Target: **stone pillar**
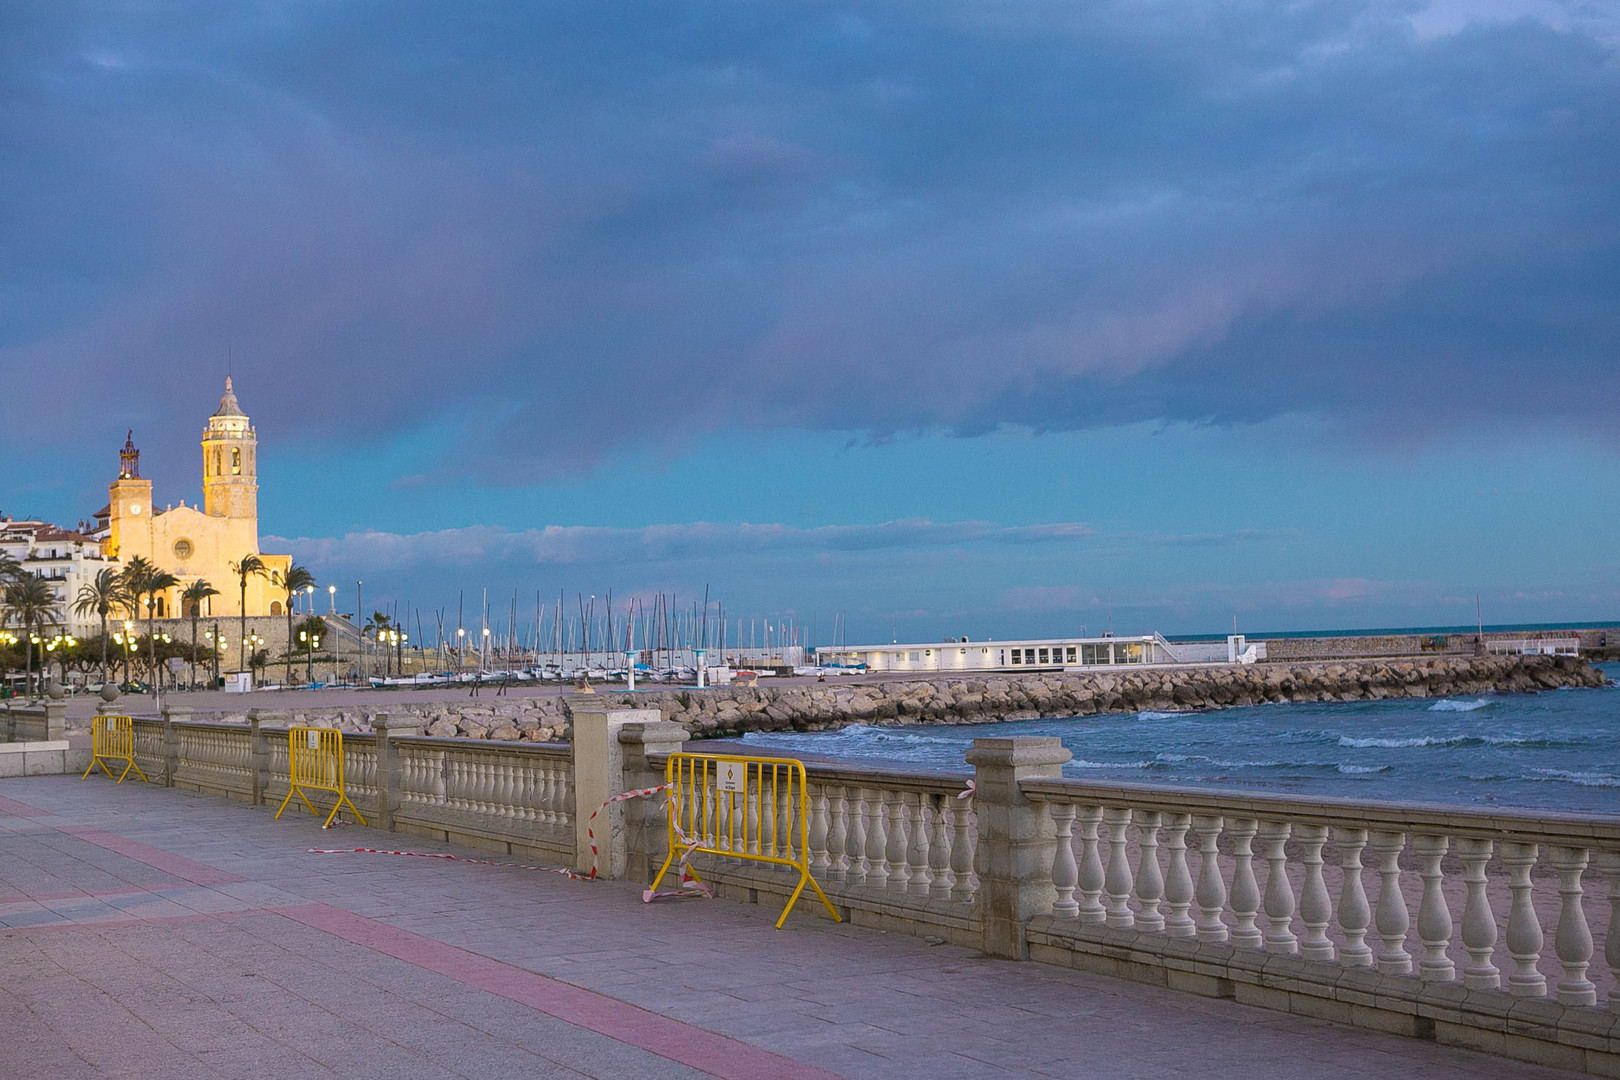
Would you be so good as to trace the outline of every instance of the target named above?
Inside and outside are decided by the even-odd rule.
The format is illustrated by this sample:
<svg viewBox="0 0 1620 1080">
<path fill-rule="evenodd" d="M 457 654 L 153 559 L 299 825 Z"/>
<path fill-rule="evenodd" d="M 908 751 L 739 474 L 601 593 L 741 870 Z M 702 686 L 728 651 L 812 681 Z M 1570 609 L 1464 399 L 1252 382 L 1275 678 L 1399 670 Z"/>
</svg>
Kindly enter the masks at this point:
<svg viewBox="0 0 1620 1080">
<path fill-rule="evenodd" d="M 993 957 L 1027 960 L 1029 952 L 1024 929 L 1032 916 L 1051 912 L 1057 894 L 1051 875 L 1056 849 L 1056 828 L 1045 805 L 1026 800 L 1018 786 L 1021 780 L 1058 777 L 1072 755 L 1056 737 L 1015 737 L 1007 738 L 976 738 L 965 758 L 975 767 L 975 804 L 978 828 L 977 862 L 980 884 L 977 900 L 984 928 L 984 952 Z"/>
<path fill-rule="evenodd" d="M 651 764 L 648 757 L 680 752 L 689 736 L 687 729 L 673 722 L 637 722 L 622 724 L 617 735 L 622 757 L 621 790 L 637 790 L 663 785 L 665 777 L 664 766 Z M 657 796 L 629 800 L 622 804 L 626 856 L 625 875 L 630 880 L 649 882 L 667 853 L 667 830 L 665 798 Z"/>
<path fill-rule="evenodd" d="M 176 722 L 189 722 L 192 717 L 192 709 L 184 706 L 173 706 L 162 709 L 165 755 L 164 786 L 173 788 L 179 765 L 179 746 Z"/>
<path fill-rule="evenodd" d="M 66 702 L 48 701 L 43 706 L 45 724 L 44 739 L 49 740 L 62 740 L 66 738 L 66 726 L 65 722 Z"/>
<path fill-rule="evenodd" d="M 250 734 L 251 805 L 257 806 L 265 803 L 268 784 L 269 761 L 268 746 L 262 731 L 262 723 L 260 709 L 249 709 L 247 715 Z"/>
<path fill-rule="evenodd" d="M 392 740 L 401 736 L 421 735 L 421 717 L 407 715 L 393 719 L 388 713 L 375 713 L 371 720 L 376 740 L 378 801 L 375 814 L 377 827 L 389 831 L 394 831 L 394 816 L 400 806 L 401 768 L 396 748 Z"/>
<path fill-rule="evenodd" d="M 576 844 L 575 869 L 588 872 L 592 861 L 588 831 L 592 826 L 590 815 L 612 795 L 622 791 L 623 757 L 617 731 L 630 722 L 655 723 L 661 719 L 658 709 L 615 708 L 599 694 L 575 695 L 564 701 L 564 707 L 571 717 L 572 739 L 571 743 Z M 626 861 L 622 826 L 623 806 L 620 802 L 599 813 L 593 826 L 600 855 L 598 862 L 598 876 L 609 878 L 623 877 Z"/>
</svg>

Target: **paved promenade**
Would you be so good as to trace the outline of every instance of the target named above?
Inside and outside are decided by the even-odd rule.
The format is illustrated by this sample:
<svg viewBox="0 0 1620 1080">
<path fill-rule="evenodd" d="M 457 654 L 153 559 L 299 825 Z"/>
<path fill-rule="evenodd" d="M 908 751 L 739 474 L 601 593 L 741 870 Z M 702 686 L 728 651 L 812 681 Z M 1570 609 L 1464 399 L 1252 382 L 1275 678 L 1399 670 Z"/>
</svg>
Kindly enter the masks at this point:
<svg viewBox="0 0 1620 1080">
<path fill-rule="evenodd" d="M 984 960 L 968 950 L 828 923 L 801 911 L 778 933 L 773 911 L 715 899 L 643 905 L 634 886 L 451 861 L 370 855 L 315 855 L 305 849 L 372 846 L 443 852 L 451 848 L 352 826 L 322 832 L 315 820 L 154 787 L 70 778 L 0 780 L 0 1075 L 9 1079 L 94 1077 L 333 1077 L 726 1077 L 731 1078 L 1014 1077 L 1368 1080 L 1394 1076 L 1536 1080 L 1570 1075 L 1476 1054 L 1045 966 Z"/>
</svg>

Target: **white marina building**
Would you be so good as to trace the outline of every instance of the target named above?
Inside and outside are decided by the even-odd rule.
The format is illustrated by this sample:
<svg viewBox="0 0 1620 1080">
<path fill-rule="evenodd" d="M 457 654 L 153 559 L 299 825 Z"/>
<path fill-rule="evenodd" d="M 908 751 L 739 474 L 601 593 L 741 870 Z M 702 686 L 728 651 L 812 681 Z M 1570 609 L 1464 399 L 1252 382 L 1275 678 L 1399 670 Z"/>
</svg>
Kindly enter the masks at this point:
<svg viewBox="0 0 1620 1080">
<path fill-rule="evenodd" d="M 816 651 L 817 665 L 833 668 L 862 668 L 871 672 L 1006 672 L 1105 668 L 1116 666 L 1158 666 L 1217 663 L 1251 663 L 1264 657 L 1264 643 L 1247 643 L 1241 634 L 1221 641 L 1171 643 L 1158 633 L 1144 635 L 1084 637 L 973 642 L 966 638 L 930 643 L 819 647 Z"/>
</svg>

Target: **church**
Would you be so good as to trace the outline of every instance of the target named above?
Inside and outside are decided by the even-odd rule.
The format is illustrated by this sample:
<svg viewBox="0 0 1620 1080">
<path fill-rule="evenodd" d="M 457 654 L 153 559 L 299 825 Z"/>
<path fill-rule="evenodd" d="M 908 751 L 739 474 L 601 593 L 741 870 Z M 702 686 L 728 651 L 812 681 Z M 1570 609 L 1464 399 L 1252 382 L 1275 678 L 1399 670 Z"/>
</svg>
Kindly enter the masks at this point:
<svg viewBox="0 0 1620 1080">
<path fill-rule="evenodd" d="M 232 566 L 249 554 L 260 557 L 267 574 L 247 578 L 246 616 L 283 615 L 284 595 L 271 578 L 285 573 L 291 564 L 291 556 L 265 554 L 259 550 L 256 457 L 256 433 L 234 394 L 231 378 L 226 378 L 224 395 L 202 434 L 203 506 L 156 505 L 152 482 L 139 476 L 139 453 L 130 434 L 121 453 L 118 478 L 110 485 L 108 506 L 98 515 L 96 535 L 101 538 L 103 557 L 125 564 L 138 555 L 179 578 L 178 586 L 158 596 L 150 616 L 157 618 L 186 618 L 195 613 L 183 607 L 180 594 L 193 582 L 204 579 L 220 592 L 195 614 L 205 616 L 242 615 L 240 580 Z"/>
</svg>

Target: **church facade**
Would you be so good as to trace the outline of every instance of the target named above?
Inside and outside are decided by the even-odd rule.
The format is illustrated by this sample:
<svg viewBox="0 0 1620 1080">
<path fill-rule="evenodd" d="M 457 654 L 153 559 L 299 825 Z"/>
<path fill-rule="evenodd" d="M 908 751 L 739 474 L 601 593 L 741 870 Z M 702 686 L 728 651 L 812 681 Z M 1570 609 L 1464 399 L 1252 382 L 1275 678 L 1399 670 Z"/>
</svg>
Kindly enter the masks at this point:
<svg viewBox="0 0 1620 1080">
<path fill-rule="evenodd" d="M 130 435 L 121 454 L 119 476 L 109 487 L 109 503 L 97 522 L 103 556 L 125 566 L 136 555 L 175 575 L 180 585 L 157 597 L 150 615 L 156 618 L 185 618 L 193 614 L 180 599 L 185 587 L 203 579 L 219 591 L 196 614 L 207 617 L 243 615 L 240 579 L 233 567 L 249 555 L 257 556 L 266 568 L 265 575 L 247 577 L 246 616 L 282 615 L 286 597 L 271 578 L 285 573 L 291 564 L 291 556 L 267 554 L 259 550 L 255 429 L 236 398 L 230 377 L 226 379 L 224 397 L 202 433 L 203 505 L 170 504 L 158 509 L 152 482 L 139 476 L 139 454 Z"/>
</svg>

